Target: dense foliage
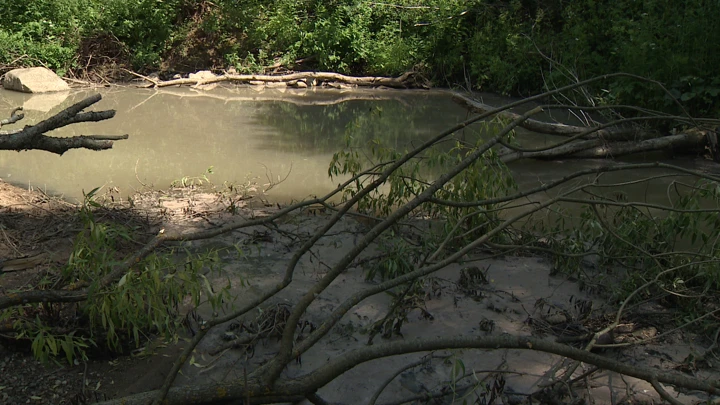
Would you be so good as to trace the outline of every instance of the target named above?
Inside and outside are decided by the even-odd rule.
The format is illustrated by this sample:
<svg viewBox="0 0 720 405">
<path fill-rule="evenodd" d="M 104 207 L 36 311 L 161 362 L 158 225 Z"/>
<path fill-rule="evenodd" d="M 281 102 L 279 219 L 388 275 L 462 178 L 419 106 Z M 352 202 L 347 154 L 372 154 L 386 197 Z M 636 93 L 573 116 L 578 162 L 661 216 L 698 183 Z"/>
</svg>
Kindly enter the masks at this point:
<svg viewBox="0 0 720 405">
<path fill-rule="evenodd" d="M 439 85 L 460 85 L 505 93 L 527 94 L 582 78 L 620 70 L 646 76 L 664 82 L 670 91 L 699 113 L 718 114 L 720 87 L 720 52 L 716 52 L 720 37 L 720 26 L 713 21 L 720 12 L 720 3 L 708 0 L 681 2 L 665 0 L 468 0 L 398 0 L 390 3 L 361 0 L 215 0 L 39 0 L 9 3 L 0 15 L 0 63 L 6 67 L 44 64 L 61 72 L 85 68 L 107 57 L 124 60 L 135 70 L 183 71 L 206 67 L 224 68 L 233 65 L 241 71 L 256 71 L 279 62 L 298 69 L 319 69 L 350 73 L 393 75 L 413 68 L 423 71 Z M 672 108 L 669 96 L 631 81 L 617 80 L 593 91 L 606 102 L 640 103 L 654 108 Z M 304 59 L 303 64 L 293 65 L 297 59 Z"/>
</svg>

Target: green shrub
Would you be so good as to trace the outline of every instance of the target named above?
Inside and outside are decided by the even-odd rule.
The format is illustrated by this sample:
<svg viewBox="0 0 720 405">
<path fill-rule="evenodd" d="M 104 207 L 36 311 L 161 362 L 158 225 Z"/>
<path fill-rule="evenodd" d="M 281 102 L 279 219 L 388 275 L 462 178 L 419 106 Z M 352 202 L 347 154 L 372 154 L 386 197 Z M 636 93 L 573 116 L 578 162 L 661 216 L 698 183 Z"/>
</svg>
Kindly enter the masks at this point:
<svg viewBox="0 0 720 405">
<path fill-rule="evenodd" d="M 296 59 L 304 58 L 303 69 L 328 70 L 351 74 L 395 75 L 419 66 L 439 85 L 460 85 L 508 94 L 533 93 L 584 78 L 619 71 L 637 74 L 661 81 L 697 115 L 718 113 L 720 92 L 719 55 L 713 45 L 720 42 L 720 27 L 713 19 L 720 14 L 720 3 L 711 1 L 684 2 L 619 0 L 539 1 L 515 0 L 430 0 L 419 3 L 406 0 L 384 3 L 361 0 L 270 0 L 218 0 L 214 2 L 195 0 L 39 0 L 9 3 L 0 17 L 0 62 L 9 65 L 36 65 L 41 63 L 60 70 L 72 68 L 82 40 L 97 37 L 115 38 L 130 52 L 135 69 L 150 69 L 230 64 L 245 72 L 257 72 L 278 62 L 291 66 Z M 622 78 L 588 90 L 606 102 L 632 104 L 677 112 L 672 98 L 655 88 Z M 185 64 L 183 59 L 198 61 Z M 206 57 L 194 58 L 200 52 Z"/>
<path fill-rule="evenodd" d="M 208 301 L 213 309 L 219 309 L 223 301 L 230 301 L 229 285 L 214 292 L 206 275 L 215 271 L 219 262 L 217 251 L 200 254 L 185 253 L 180 262 L 173 251 L 157 251 L 136 263 L 118 280 L 104 286 L 99 284 L 117 265 L 127 258 L 128 245 L 135 247 L 135 231 L 127 226 L 96 219 L 95 210 L 103 207 L 93 200 L 96 189 L 89 193 L 79 214 L 83 223 L 83 230 L 76 236 L 73 250 L 67 263 L 59 272 L 51 271 L 37 284 L 42 288 L 54 289 L 58 285 L 69 286 L 88 285 L 88 300 L 76 304 L 56 302 L 20 305 L 0 311 L 0 322 L 12 322 L 16 339 L 30 341 L 32 353 L 38 360 L 46 361 L 62 355 L 71 364 L 77 360 L 86 358 L 90 347 L 98 347 L 103 352 L 122 352 L 130 348 L 139 348 L 154 336 L 169 340 L 175 339 L 184 322 L 184 312 Z"/>
</svg>

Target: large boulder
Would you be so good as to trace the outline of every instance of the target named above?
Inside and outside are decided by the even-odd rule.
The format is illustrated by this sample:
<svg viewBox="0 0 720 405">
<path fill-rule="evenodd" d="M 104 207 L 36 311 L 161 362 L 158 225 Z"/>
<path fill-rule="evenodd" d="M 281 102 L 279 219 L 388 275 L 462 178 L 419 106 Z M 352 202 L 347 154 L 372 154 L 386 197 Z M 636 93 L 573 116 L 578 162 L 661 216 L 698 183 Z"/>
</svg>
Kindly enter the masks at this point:
<svg viewBox="0 0 720 405">
<path fill-rule="evenodd" d="M 52 71 L 43 67 L 34 67 L 32 68 L 15 69 L 6 73 L 3 82 L 3 87 L 8 90 L 13 90 L 28 93 L 38 93 L 60 91 L 65 91 L 69 90 L 68 84 Z"/>
</svg>

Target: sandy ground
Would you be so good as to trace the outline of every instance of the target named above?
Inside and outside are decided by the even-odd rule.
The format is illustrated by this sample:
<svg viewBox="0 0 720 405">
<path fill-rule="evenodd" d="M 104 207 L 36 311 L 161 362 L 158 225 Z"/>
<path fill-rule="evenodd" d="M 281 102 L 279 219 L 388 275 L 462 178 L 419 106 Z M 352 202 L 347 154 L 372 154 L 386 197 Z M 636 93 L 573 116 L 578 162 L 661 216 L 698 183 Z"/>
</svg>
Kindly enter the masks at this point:
<svg viewBox="0 0 720 405">
<path fill-rule="evenodd" d="M 550 263 L 541 257 L 507 257 L 479 260 L 471 256 L 464 262 L 439 271 L 425 284 L 418 309 L 411 310 L 397 335 L 389 339 L 413 339 L 443 336 L 482 336 L 492 334 L 539 335 L 555 340 L 591 302 L 593 309 L 585 326 L 599 328 L 610 309 L 600 298 L 580 290 L 577 284 L 551 275 Z M 517 403 L 549 381 L 552 372 L 564 362 L 559 357 L 539 352 L 502 350 L 435 352 L 444 359 L 433 359 L 399 374 L 380 394 L 377 404 L 388 404 L 414 398 L 417 403 Z M 84 403 L 158 388 L 184 342 L 166 345 L 155 341 L 153 355 L 96 358 L 72 367 L 60 365 L 40 366 L 11 346 L 0 349 L 0 403 Z M 207 240 L 179 244 L 193 252 L 218 251 L 223 269 L 211 279 L 218 289 L 230 281 L 239 306 L 255 298 L 268 287 L 279 281 L 298 241 L 322 226 L 329 214 L 318 210 L 306 210 L 282 221 L 276 229 L 260 227 L 246 228 Z M 0 220 L 5 231 L 18 227 L 19 213 L 45 219 L 38 224 L 58 223 L 57 235 L 25 245 L 15 233 L 6 232 L 5 242 L 0 239 L 0 253 L 11 258 L 30 251 L 45 251 L 58 263 L 70 252 L 74 227 L 62 215 L 70 215 L 71 207 L 0 182 Z M 263 339 L 253 346 L 252 357 L 247 350 L 227 347 L 232 338 L 248 334 L 232 323 L 215 328 L 196 349 L 193 364 L 186 364 L 174 385 L 191 384 L 242 378 L 244 370 L 251 370 L 268 360 L 278 350 L 276 338 Z M 392 299 L 386 294 L 370 297 L 351 310 L 319 344 L 302 356 L 301 362 L 291 364 L 284 372 L 287 377 L 303 376 L 332 358 L 368 343 L 370 327 L 385 316 Z M 649 343 L 622 349 L 607 349 L 601 353 L 624 362 L 660 369 L 683 369 L 702 379 L 720 379 L 720 361 L 689 368 L 689 356 L 704 352 L 708 344 L 689 332 L 673 332 Z M 290 306 L 368 230 L 364 224 L 348 217 L 335 226 L 298 264 L 293 283 L 264 309 Z M 159 200 L 149 195 L 144 213 L 161 219 L 147 224 L 149 233 L 161 226 L 194 229 L 239 219 L 226 211 L 227 203 L 210 194 L 181 194 Z M 377 390 L 402 367 L 422 359 L 425 353 L 379 359 L 353 368 L 317 392 L 327 402 L 339 404 L 366 404 Z M 589 402 L 600 404 L 661 403 L 650 383 L 601 371 L 582 378 L 583 389 L 576 392 Z M 377 281 L 365 281 L 366 268 L 359 266 L 348 269 L 312 304 L 303 320 L 316 325 L 345 298 Z M 627 314 L 623 335 L 612 336 L 617 343 L 656 336 L 670 330 L 671 313 L 667 309 L 645 306 Z M 698 403 L 707 399 L 699 393 L 680 393 L 667 386 L 667 390 L 682 403 Z M 21 279 L 16 271 L 0 277 L 0 294 Z M 240 213 L 248 217 L 266 215 L 273 207 L 242 208 Z M 461 360 L 467 377 L 453 385 L 452 370 Z M 440 400 L 421 399 L 455 387 L 455 393 Z M 211 317 L 209 308 L 200 308 L 196 319 Z M 245 326 L 260 315 L 256 310 L 242 320 Z M 591 368 L 582 364 L 575 373 L 577 377 Z M 466 278 L 479 272 L 485 277 Z M 30 273 L 38 268 L 22 273 L 25 279 Z M 492 389 L 504 383 L 504 390 Z M 371 248 L 366 256 L 378 253 Z M 143 208 L 142 198 L 135 202 Z"/>
</svg>

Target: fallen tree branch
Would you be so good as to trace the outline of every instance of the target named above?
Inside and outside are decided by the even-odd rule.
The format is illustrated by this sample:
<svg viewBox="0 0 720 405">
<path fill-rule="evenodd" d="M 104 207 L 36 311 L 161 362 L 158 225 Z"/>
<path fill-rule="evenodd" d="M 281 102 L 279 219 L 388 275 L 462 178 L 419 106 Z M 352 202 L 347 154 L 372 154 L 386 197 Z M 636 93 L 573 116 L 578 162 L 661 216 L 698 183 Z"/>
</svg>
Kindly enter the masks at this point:
<svg viewBox="0 0 720 405">
<path fill-rule="evenodd" d="M 547 122 L 531 119 L 526 120 L 520 126 L 530 131 L 549 135 L 562 136 L 574 138 L 554 146 L 532 150 L 521 150 L 510 145 L 503 145 L 507 148 L 500 152 L 505 163 L 525 158 L 544 159 L 553 159 L 566 157 L 577 158 L 600 158 L 617 157 L 650 151 L 678 151 L 701 152 L 708 143 L 708 130 L 692 129 L 680 134 L 663 136 L 654 131 L 634 126 L 620 126 L 621 123 L 642 120 L 668 120 L 692 123 L 712 124 L 712 121 L 687 117 L 658 114 L 644 117 L 623 119 L 592 127 L 586 127 Z M 453 99 L 465 106 L 472 112 L 483 113 L 493 110 L 493 107 L 453 92 Z M 542 108 L 557 108 L 591 110 L 606 109 L 613 107 L 622 108 L 627 106 L 592 107 L 592 108 L 568 106 L 542 106 Z M 503 111 L 497 115 L 513 121 L 522 115 L 508 111 Z"/>
<path fill-rule="evenodd" d="M 641 368 L 569 346 L 532 337 L 523 337 L 505 335 L 488 337 L 461 337 L 420 340 L 406 340 L 364 347 L 339 356 L 305 376 L 298 379 L 279 380 L 273 387 L 267 387 L 258 381 L 249 379 L 247 387 L 242 378 L 216 383 L 178 387 L 170 389 L 164 403 L 171 405 L 181 404 L 188 405 L 212 404 L 220 401 L 239 400 L 249 396 L 253 403 L 263 404 L 270 403 L 280 397 L 304 397 L 329 383 L 340 375 L 362 363 L 385 357 L 411 353 L 453 349 L 507 349 L 530 350 L 554 354 L 650 382 L 654 380 L 658 382 L 688 389 L 702 391 L 712 395 L 720 394 L 720 381 L 702 380 L 676 372 L 664 372 L 653 369 Z M 159 394 L 156 390 L 98 403 L 98 405 L 145 405 Z"/>
<path fill-rule="evenodd" d="M 363 87 L 378 87 L 382 86 L 393 88 L 427 88 L 427 83 L 414 72 L 407 72 L 398 77 L 380 77 L 370 76 L 358 77 L 329 72 L 301 72 L 283 75 L 228 74 L 205 78 L 184 78 L 165 81 L 156 81 L 137 74 L 152 83 L 145 87 L 162 87 L 186 85 L 198 86 L 223 82 L 248 83 L 256 81 L 270 83 L 287 83 L 291 86 L 300 81 L 305 82 L 307 87 L 312 81 L 316 85 L 324 82 L 345 84 Z"/>
<path fill-rule="evenodd" d="M 571 136 L 588 131 L 588 127 L 570 125 L 558 123 L 552 123 L 534 119 L 530 119 L 520 124 L 521 127 L 534 132 L 559 136 Z M 640 132 L 637 128 L 616 127 L 597 131 L 596 137 L 614 137 L 616 138 L 632 136 L 647 136 L 647 133 Z M 484 113 L 495 108 L 457 93 L 452 93 L 453 100 L 464 106 L 470 111 L 476 113 Z M 521 115 L 510 111 L 505 111 L 497 115 L 512 120 L 517 119 Z M 656 134 L 651 135 L 656 137 Z"/>
<path fill-rule="evenodd" d="M 12 131 L 0 131 L 0 150 L 12 150 L 16 151 L 31 150 L 43 150 L 61 155 L 71 149 L 81 148 L 95 150 L 103 150 L 112 148 L 113 142 L 117 140 L 128 139 L 128 135 L 109 136 L 105 135 L 91 135 L 67 137 L 63 138 L 46 136 L 45 133 L 68 125 L 83 122 L 96 122 L 106 120 L 115 116 L 115 110 L 81 112 L 86 108 L 101 100 L 101 95 L 97 94 L 86 98 L 49 118 L 36 124 Z M 14 114 L 20 110 L 16 109 L 11 117 L 7 123 L 14 123 L 23 118 L 22 114 Z"/>
<path fill-rule="evenodd" d="M 499 153 L 503 162 L 508 163 L 518 160 L 530 158 L 537 159 L 555 159 L 564 157 L 575 158 L 611 158 L 644 152 L 661 151 L 683 151 L 687 150 L 696 151 L 702 150 L 705 144 L 705 134 L 701 132 L 690 132 L 681 134 L 639 141 L 607 142 L 601 139 L 572 142 L 562 146 L 535 152 L 512 151 L 507 148 Z"/>
<path fill-rule="evenodd" d="M 656 378 L 651 378 L 650 382 L 661 398 L 667 401 L 672 405 L 683 405 L 683 403 L 676 399 L 671 396 L 660 384 Z"/>
<path fill-rule="evenodd" d="M 0 309 L 4 309 L 10 307 L 29 303 L 48 302 L 80 302 L 87 299 L 87 293 L 83 291 L 46 290 L 38 290 L 36 291 L 29 291 L 18 293 L 10 293 L 0 296 Z"/>
<path fill-rule="evenodd" d="M 530 211 L 517 214 L 485 234 L 443 260 L 426 266 L 386 281 L 377 285 L 355 293 L 339 305 L 313 333 L 302 341 L 295 349 L 292 356 L 299 356 L 308 350 L 333 328 L 336 323 L 353 307 L 369 297 L 388 290 L 392 288 L 430 274 L 443 268 L 457 261 L 473 249 L 483 244 L 493 236 L 517 221 L 529 215 L 534 211 L 538 211 L 551 205 L 562 197 L 558 196 L 535 207 Z M 564 193 L 570 194 L 579 188 Z"/>
<path fill-rule="evenodd" d="M 79 136 L 60 138 L 47 137 L 43 136 L 23 149 L 43 150 L 61 155 L 71 149 L 88 149 L 96 151 L 110 149 L 113 147 L 113 141 L 128 139 L 128 134 L 116 136 Z M 5 149 L 1 139 L 0 137 L 0 149 Z"/>
</svg>

